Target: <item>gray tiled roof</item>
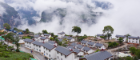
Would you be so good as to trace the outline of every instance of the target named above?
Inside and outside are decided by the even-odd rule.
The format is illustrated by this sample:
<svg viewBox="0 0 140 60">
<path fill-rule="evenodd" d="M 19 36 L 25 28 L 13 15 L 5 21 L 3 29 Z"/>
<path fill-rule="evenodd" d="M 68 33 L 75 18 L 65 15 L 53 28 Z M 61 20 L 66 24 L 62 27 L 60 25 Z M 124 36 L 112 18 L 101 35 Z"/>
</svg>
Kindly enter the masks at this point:
<svg viewBox="0 0 140 60">
<path fill-rule="evenodd" d="M 45 37 L 41 37 L 41 40 L 45 40 L 47 38 Z"/>
<path fill-rule="evenodd" d="M 104 36 L 104 34 L 97 34 L 97 36 Z"/>
<path fill-rule="evenodd" d="M 60 34 L 65 34 L 65 32 L 59 32 L 61 33 L 57 33 Z"/>
<path fill-rule="evenodd" d="M 45 36 L 49 36 L 51 34 L 42 34 Z"/>
<path fill-rule="evenodd" d="M 94 42 L 89 42 L 86 44 L 90 45 L 94 45 Z"/>
<path fill-rule="evenodd" d="M 48 41 L 48 43 L 53 44 L 55 44 L 55 41 Z"/>
<path fill-rule="evenodd" d="M 84 46 L 81 45 L 79 43 L 76 47 L 80 49 Z"/>
<path fill-rule="evenodd" d="M 123 38 L 127 36 L 123 35 L 116 35 L 116 37 L 122 37 Z"/>
<path fill-rule="evenodd" d="M 128 38 L 133 39 L 140 39 L 139 37 L 129 36 L 128 37 Z"/>
<path fill-rule="evenodd" d="M 76 44 L 78 43 L 72 43 L 69 45 L 74 46 L 78 45 Z"/>
<path fill-rule="evenodd" d="M 104 60 L 111 57 L 112 56 L 114 56 L 112 54 L 106 51 L 101 51 L 99 52 L 98 52 L 88 55 L 83 58 L 86 58 L 88 60 L 94 60 L 92 59 L 97 60 Z"/>
<path fill-rule="evenodd" d="M 80 42 L 86 44 L 87 42 L 89 42 L 84 40 L 82 41 Z"/>
<path fill-rule="evenodd" d="M 36 38 L 40 37 L 40 35 L 34 35 L 34 38 Z"/>
<path fill-rule="evenodd" d="M 64 35 L 63 40 L 65 38 L 69 40 L 73 39 L 71 38 L 73 37 L 65 36 Z"/>
<path fill-rule="evenodd" d="M 77 53 L 79 53 L 81 51 L 77 49 L 72 50 Z"/>
<path fill-rule="evenodd" d="M 70 50 L 60 46 L 59 45 L 56 49 L 56 51 L 57 51 L 65 55 L 68 55 L 72 53 Z"/>
<path fill-rule="evenodd" d="M 34 41 L 33 44 L 41 46 L 43 43 L 36 41 Z"/>
<path fill-rule="evenodd" d="M 92 48 L 87 47 L 84 47 L 83 49 L 84 51 L 88 51 Z"/>
<path fill-rule="evenodd" d="M 50 50 L 54 48 L 55 46 L 48 43 L 44 43 L 43 46 L 48 49 Z"/>
<path fill-rule="evenodd" d="M 26 39 L 23 41 L 31 43 L 32 42 L 34 41 L 31 39 Z"/>
<path fill-rule="evenodd" d="M 69 46 L 66 48 L 74 50 L 74 46 Z"/>
<path fill-rule="evenodd" d="M 103 44 L 97 43 L 95 45 L 96 47 L 100 47 L 104 45 Z"/>
<path fill-rule="evenodd" d="M 63 39 L 57 39 L 61 42 Z"/>
</svg>

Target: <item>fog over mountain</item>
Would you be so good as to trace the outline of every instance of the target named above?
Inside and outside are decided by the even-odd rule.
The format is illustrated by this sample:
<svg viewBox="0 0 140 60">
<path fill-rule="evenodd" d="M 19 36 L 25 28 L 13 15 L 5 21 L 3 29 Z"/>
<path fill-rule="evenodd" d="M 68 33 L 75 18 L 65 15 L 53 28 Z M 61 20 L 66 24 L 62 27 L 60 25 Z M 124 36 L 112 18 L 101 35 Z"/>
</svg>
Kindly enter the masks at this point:
<svg viewBox="0 0 140 60">
<path fill-rule="evenodd" d="M 42 29 L 45 29 L 49 31 L 50 32 L 58 33 L 59 32 L 64 31 L 68 34 L 74 34 L 72 33 L 71 32 L 72 26 L 80 26 L 82 30 L 82 31 L 81 35 L 85 34 L 90 35 L 95 35 L 99 33 L 102 33 L 103 27 L 107 25 L 111 25 L 114 29 L 114 35 L 117 34 L 128 34 L 128 33 L 135 36 L 139 36 L 140 32 L 139 33 L 140 28 L 138 27 L 140 22 L 140 1 L 138 0 L 112 0 L 114 1 L 110 0 L 4 0 L 4 2 L 15 8 L 20 14 L 22 18 L 24 20 L 22 25 L 17 28 L 19 28 L 23 29 L 28 28 L 32 31 L 37 32 L 35 33 L 41 32 Z M 28 22 L 31 21 L 26 18 L 28 17 L 23 17 L 22 15 L 24 15 L 25 16 L 26 14 L 30 16 L 31 16 L 33 22 L 34 20 L 35 24 L 36 25 L 29 25 Z M 27 12 L 32 14 L 30 15 L 28 14 L 24 12 L 24 14 L 22 11 L 26 11 Z M 32 15 L 33 12 L 33 17 Z M 19 10 L 23 10 L 21 11 Z"/>
</svg>

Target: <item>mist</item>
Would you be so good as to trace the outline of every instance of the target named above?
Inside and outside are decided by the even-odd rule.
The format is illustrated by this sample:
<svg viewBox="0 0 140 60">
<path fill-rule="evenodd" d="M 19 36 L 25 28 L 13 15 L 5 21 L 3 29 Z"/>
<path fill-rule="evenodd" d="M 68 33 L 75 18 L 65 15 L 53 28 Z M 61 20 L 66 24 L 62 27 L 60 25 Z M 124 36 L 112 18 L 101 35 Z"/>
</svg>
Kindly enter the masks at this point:
<svg viewBox="0 0 140 60">
<path fill-rule="evenodd" d="M 66 17 L 65 17 L 62 26 L 60 23 L 61 18 L 55 15 L 54 14 L 53 18 L 51 22 L 42 23 L 38 23 L 35 25 L 28 25 L 26 20 L 22 21 L 24 22 L 23 25 L 22 25 L 17 28 L 24 29 L 29 28 L 29 30 L 35 32 L 35 33 L 42 32 L 44 29 L 48 31 L 49 32 L 53 32 L 56 34 L 63 31 L 67 33 L 68 34 L 75 34 L 71 32 L 73 26 L 77 26 L 81 27 L 82 31 L 80 35 L 84 35 L 85 34 L 90 36 L 94 36 L 97 34 L 102 34 L 102 29 L 103 31 L 104 26 L 109 25 L 110 25 L 114 28 L 114 32 L 113 37 L 117 34 L 123 35 L 125 34 L 129 34 L 133 36 L 139 36 L 140 32 L 139 33 L 140 29 L 139 27 L 140 25 L 140 5 L 140 0 L 120 0 L 97 0 L 95 1 L 106 2 L 112 3 L 110 5 L 111 8 L 106 10 L 100 7 L 98 7 L 91 1 L 93 0 L 70 0 L 72 1 L 66 0 L 13 0 L 11 1 L 15 3 L 9 3 L 9 5 L 13 7 L 17 10 L 22 9 L 28 10 L 33 9 L 38 12 L 39 17 L 32 17 L 38 22 L 41 18 L 41 13 L 45 10 L 49 11 L 49 12 L 53 11 L 58 8 L 66 8 L 68 12 L 67 13 Z M 88 25 L 88 23 L 81 23 L 80 18 L 77 16 L 82 13 L 86 13 L 87 15 L 91 12 L 88 12 L 88 10 L 86 6 L 87 4 L 91 6 L 92 8 L 93 6 L 92 11 L 103 12 L 103 15 L 96 19 L 96 23 L 92 24 L 93 25 Z"/>
</svg>

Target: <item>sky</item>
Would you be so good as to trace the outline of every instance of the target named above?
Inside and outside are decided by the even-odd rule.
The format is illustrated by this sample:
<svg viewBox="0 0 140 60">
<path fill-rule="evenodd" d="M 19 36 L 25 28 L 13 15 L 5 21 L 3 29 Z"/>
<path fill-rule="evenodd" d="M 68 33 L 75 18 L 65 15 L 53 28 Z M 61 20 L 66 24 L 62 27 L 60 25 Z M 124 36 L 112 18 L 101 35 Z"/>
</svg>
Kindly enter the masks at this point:
<svg viewBox="0 0 140 60">
<path fill-rule="evenodd" d="M 91 36 L 95 36 L 97 34 L 102 34 L 102 29 L 103 31 L 104 26 L 111 25 L 114 29 L 113 37 L 117 34 L 121 35 L 128 34 L 128 33 L 133 36 L 140 36 L 140 17 L 140 0 L 95 0 L 98 1 L 105 2 L 109 2 L 113 5 L 109 5 L 114 8 L 112 8 L 105 10 L 99 7 L 96 7 L 96 5 L 89 0 L 70 0 L 72 1 L 66 0 L 9 0 L 9 1 L 14 3 L 9 3 L 9 5 L 13 7 L 17 10 L 22 9 L 26 10 L 30 10 L 32 8 L 41 16 L 41 13 L 45 10 L 49 11 L 49 12 L 53 11 L 58 8 L 67 8 L 67 16 L 63 19 L 65 20 L 62 25 L 59 24 L 60 20 L 60 17 L 54 15 L 52 21 L 47 23 L 38 23 L 35 25 L 28 25 L 25 20 L 24 23 L 25 24 L 20 26 L 17 28 L 24 29 L 29 28 L 29 30 L 34 32 L 36 33 L 40 32 L 44 29 L 45 29 L 49 32 L 54 32 L 56 34 L 63 31 L 67 33 L 68 34 L 75 34 L 71 32 L 73 26 L 80 26 L 82 30 L 81 34 L 79 35 L 83 35 L 85 34 Z M 78 18 L 78 15 L 82 13 L 87 13 L 87 16 L 89 13 L 87 7 L 85 5 L 87 4 L 91 6 L 97 8 L 95 9 L 91 9 L 94 11 L 103 12 L 103 15 L 99 17 L 96 21 L 96 24 L 93 24 L 89 26 L 88 24 L 81 24 L 80 22 L 80 18 Z M 36 21 L 39 21 L 41 17 L 35 17 L 34 17 Z M 0 1 L 4 1 L 2 0 L 0 0 Z"/>
</svg>

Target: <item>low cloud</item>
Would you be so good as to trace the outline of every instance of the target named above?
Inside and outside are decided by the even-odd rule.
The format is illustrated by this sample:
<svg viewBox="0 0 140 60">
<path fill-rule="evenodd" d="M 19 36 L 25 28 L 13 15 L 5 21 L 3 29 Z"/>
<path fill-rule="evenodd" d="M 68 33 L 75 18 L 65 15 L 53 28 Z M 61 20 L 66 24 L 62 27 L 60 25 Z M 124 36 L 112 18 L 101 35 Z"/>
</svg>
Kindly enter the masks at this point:
<svg viewBox="0 0 140 60">
<path fill-rule="evenodd" d="M 95 9 L 92 10 L 95 11 L 103 12 L 103 15 L 96 20 L 96 24 L 89 25 L 84 23 L 80 23 L 80 19 L 78 17 L 78 13 L 79 15 L 82 11 L 83 12 L 88 14 L 89 13 L 87 7 L 86 8 L 85 4 L 88 4 L 93 7 L 97 7 L 96 6 L 91 0 L 71 0 L 71 2 L 66 2 L 69 0 L 31 0 L 25 1 L 21 0 L 20 3 L 22 3 L 18 5 L 17 4 L 20 1 L 14 0 L 14 2 L 18 2 L 16 3 L 10 4 L 11 6 L 16 7 L 20 7 L 16 9 L 18 10 L 21 6 L 21 8 L 28 9 L 32 7 L 35 11 L 37 11 L 40 16 L 41 16 L 42 11 L 52 9 L 52 11 L 58 8 L 67 8 L 68 13 L 66 17 L 65 17 L 62 25 L 60 25 L 60 17 L 56 16 L 53 16 L 53 18 L 51 22 L 45 23 L 37 23 L 36 25 L 32 25 L 30 26 L 27 24 L 25 24 L 21 26 L 18 27 L 22 29 L 28 28 L 32 31 L 36 33 L 40 32 L 44 29 L 48 30 L 50 32 L 54 32 L 56 35 L 59 32 L 63 31 L 67 33 L 68 34 L 74 34 L 72 33 L 71 32 L 72 26 L 80 26 L 82 30 L 81 35 L 85 34 L 93 36 L 97 34 L 102 33 L 103 28 L 107 25 L 111 25 L 114 29 L 114 33 L 113 36 L 117 34 L 123 34 L 121 35 L 128 34 L 128 33 L 134 36 L 139 36 L 140 32 L 139 33 L 140 29 L 139 27 L 140 25 L 140 6 L 140 1 L 138 0 L 104 0 L 96 0 L 99 1 L 104 2 L 108 2 L 112 3 L 109 5 L 114 7 L 108 10 L 105 10 L 99 7 Z M 26 4 L 22 5 L 24 3 Z M 38 21 L 39 17 L 37 20 Z M 27 5 L 29 6 L 26 6 Z"/>
</svg>

